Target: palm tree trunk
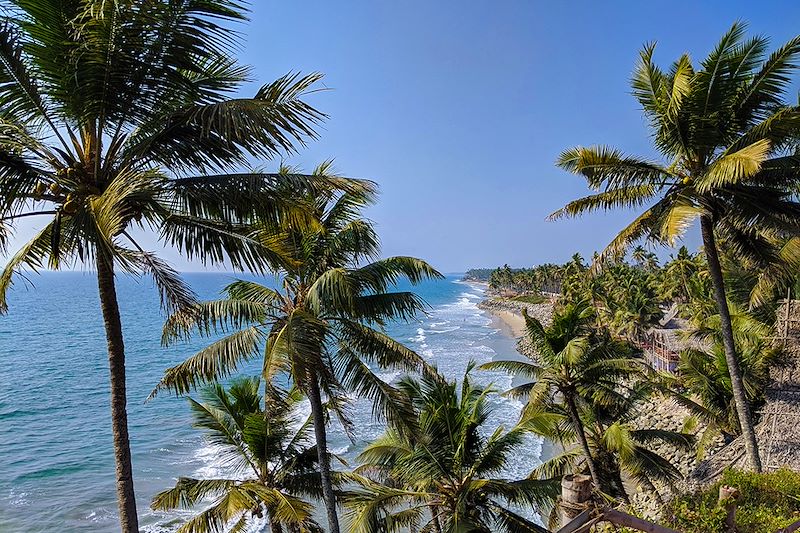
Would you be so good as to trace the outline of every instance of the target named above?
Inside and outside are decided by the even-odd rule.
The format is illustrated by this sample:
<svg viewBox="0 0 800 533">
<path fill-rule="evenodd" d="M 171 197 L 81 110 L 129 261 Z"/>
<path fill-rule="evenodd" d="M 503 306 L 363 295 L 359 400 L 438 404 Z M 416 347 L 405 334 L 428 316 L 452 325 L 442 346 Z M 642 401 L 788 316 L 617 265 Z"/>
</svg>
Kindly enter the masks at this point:
<svg viewBox="0 0 800 533">
<path fill-rule="evenodd" d="M 113 259 L 107 258 L 99 252 L 96 262 L 99 297 L 105 328 L 110 371 L 112 432 L 116 467 L 116 488 L 121 528 L 123 533 L 138 533 L 139 529 L 135 498 L 126 406 L 126 381 L 124 343 L 119 309 L 115 287 Z"/>
<path fill-rule="evenodd" d="M 442 533 L 442 528 L 439 516 L 440 511 L 439 510 L 439 506 L 432 506 L 431 509 L 432 518 L 434 530 L 435 533 Z"/>
<path fill-rule="evenodd" d="M 597 468 L 586 437 L 583 426 L 580 420 L 577 407 L 572 397 L 565 395 L 564 398 L 568 408 L 570 418 L 579 440 L 580 445 L 587 461 L 592 479 L 595 488 L 600 489 L 600 479 L 597 473 Z"/>
<path fill-rule="evenodd" d="M 330 533 L 340 533 L 336 505 L 336 501 L 332 486 L 330 461 L 327 448 L 327 442 L 324 413 L 319 385 L 315 376 L 310 376 L 308 395 L 310 401 L 317 448 L 321 479 L 323 501 L 326 509 Z"/>
<path fill-rule="evenodd" d="M 269 521 L 270 533 L 283 533 L 283 528 L 280 522 L 279 522 L 275 520 L 271 513 L 270 512 Z"/>
<path fill-rule="evenodd" d="M 714 234 L 713 222 L 710 217 L 704 215 L 701 219 L 701 229 L 705 253 L 708 264 L 714 292 L 714 296 L 720 316 L 722 339 L 727 364 L 731 380 L 732 390 L 735 406 L 751 465 L 756 472 L 761 472 L 762 468 L 751 414 L 745 391 L 734 340 L 731 319 L 726 297 L 723 276 Z"/>
</svg>

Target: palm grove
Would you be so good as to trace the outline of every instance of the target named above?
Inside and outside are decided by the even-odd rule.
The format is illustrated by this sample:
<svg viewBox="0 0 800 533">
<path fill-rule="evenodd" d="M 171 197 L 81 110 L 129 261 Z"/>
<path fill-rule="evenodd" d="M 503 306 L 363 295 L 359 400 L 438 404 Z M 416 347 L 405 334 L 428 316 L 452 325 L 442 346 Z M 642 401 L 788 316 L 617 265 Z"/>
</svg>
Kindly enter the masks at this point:
<svg viewBox="0 0 800 533">
<path fill-rule="evenodd" d="M 598 275 L 579 260 L 530 276 L 530 288 L 563 294 L 552 325 L 546 327 L 528 316 L 526 330 L 539 356 L 527 363 L 496 363 L 497 367 L 531 378 L 508 393 L 528 400 L 522 419 L 514 428 L 491 428 L 485 397 L 495 391 L 474 386 L 467 372 L 458 387 L 412 350 L 385 334 L 386 323 L 412 318 L 426 306 L 414 293 L 395 289 L 401 278 L 414 284 L 442 276 L 428 264 L 413 257 L 381 258 L 377 234 L 361 211 L 375 199 L 374 183 L 336 176 L 326 163 L 308 174 L 284 166 L 272 174 L 249 170 L 254 161 L 294 152 L 312 138 L 325 115 L 306 102 L 321 76 L 290 74 L 258 88 L 252 96 L 239 96 L 252 73 L 233 56 L 239 38 L 230 25 L 247 20 L 244 6 L 226 0 L 135 1 L 17 0 L 6 3 L 0 34 L 0 248 L 6 254 L 17 222 L 33 216 L 43 228 L 14 252 L 0 277 L 0 311 L 7 311 L 7 292 L 20 271 L 85 266 L 95 270 L 110 367 L 110 400 L 120 525 L 124 533 L 139 531 L 126 413 L 125 348 L 114 279 L 121 273 L 151 276 L 167 313 L 165 344 L 196 336 L 218 339 L 168 371 L 154 389 L 185 394 L 201 386 L 201 401 L 190 400 L 195 421 L 238 467 L 230 479 L 182 479 L 152 500 L 154 509 L 199 508 L 182 531 L 242 530 L 253 519 L 267 518 L 273 531 L 322 531 L 313 509 L 321 501 L 328 531 L 339 533 L 343 506 L 352 531 L 541 531 L 530 515 L 554 502 L 555 479 L 566 472 L 587 470 L 601 492 L 626 501 L 625 478 L 648 486 L 678 477 L 675 467 L 646 447 L 654 439 L 689 446 L 688 435 L 632 427 L 628 422 L 640 402 L 655 389 L 676 389 L 647 375 L 631 340 L 659 315 L 659 301 L 678 301 L 712 343 L 708 353 L 688 354 L 717 375 L 717 388 L 684 372 L 685 403 L 726 436 L 744 433 L 754 468 L 760 468 L 749 408 L 770 361 L 776 357 L 755 326 L 740 331 L 737 325 L 762 323 L 777 290 L 793 283 L 798 213 L 794 197 L 796 162 L 792 152 L 800 114 L 782 99 L 800 47 L 796 39 L 767 57 L 765 39 L 745 40 L 742 26 L 736 25 L 697 68 L 686 55 L 664 73 L 652 61 L 652 46 L 644 50 L 632 84 L 666 163 L 643 161 L 603 147 L 565 151 L 558 165 L 585 176 L 598 194 L 569 204 L 554 216 L 653 203 L 595 261 L 605 269 Z M 221 299 L 200 303 L 175 270 L 136 241 L 143 231 L 201 263 L 279 275 L 277 286 L 242 279 L 227 286 Z M 344 394 L 368 398 L 386 427 L 385 435 L 365 449 L 356 467 L 342 465 L 326 446 L 330 421 L 349 427 Z M 670 244 L 699 217 L 704 241 L 704 258 L 683 252 L 663 270 L 642 254 L 635 269 L 620 261 L 627 246 L 641 239 Z M 511 453 L 526 453 L 523 436 L 534 432 L 564 444 L 564 452 L 521 480 L 504 478 L 503 468 Z M 256 359 L 262 362 L 261 376 L 227 381 L 242 362 Z M 375 369 L 395 368 L 410 374 L 394 385 L 380 380 Z M 607 282 L 621 287 L 614 312 L 600 300 Z M 308 399 L 311 417 L 297 422 L 297 404 Z"/>
</svg>

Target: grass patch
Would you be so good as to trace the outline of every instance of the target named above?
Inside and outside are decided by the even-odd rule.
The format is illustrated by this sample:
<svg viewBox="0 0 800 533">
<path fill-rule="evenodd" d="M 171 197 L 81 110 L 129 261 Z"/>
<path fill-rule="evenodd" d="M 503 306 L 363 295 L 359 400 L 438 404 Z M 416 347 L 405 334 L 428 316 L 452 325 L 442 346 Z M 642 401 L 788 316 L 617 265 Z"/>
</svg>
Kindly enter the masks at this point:
<svg viewBox="0 0 800 533">
<path fill-rule="evenodd" d="M 724 530 L 725 513 L 717 504 L 720 485 L 724 484 L 738 488 L 741 494 L 738 504 L 736 518 L 738 533 L 755 533 L 774 532 L 800 520 L 800 473 L 782 469 L 774 472 L 759 474 L 730 470 L 725 472 L 721 480 L 705 491 L 676 498 L 667 506 L 664 515 L 667 520 L 666 525 L 687 533 L 716 533 Z"/>
<path fill-rule="evenodd" d="M 528 295 L 519 295 L 511 298 L 512 301 L 516 301 L 535 305 L 536 304 L 540 304 L 545 302 L 548 300 L 540 294 L 530 294 Z"/>
</svg>

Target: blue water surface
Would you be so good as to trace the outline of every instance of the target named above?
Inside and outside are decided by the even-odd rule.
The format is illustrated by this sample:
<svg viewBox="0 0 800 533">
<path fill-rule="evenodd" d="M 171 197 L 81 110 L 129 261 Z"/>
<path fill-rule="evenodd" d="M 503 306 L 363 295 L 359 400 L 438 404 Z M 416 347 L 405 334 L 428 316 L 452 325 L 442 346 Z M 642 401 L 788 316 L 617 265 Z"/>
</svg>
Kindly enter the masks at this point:
<svg viewBox="0 0 800 533">
<path fill-rule="evenodd" d="M 108 394 L 108 370 L 104 333 L 98 305 L 96 279 L 92 273 L 48 272 L 30 277 L 35 287 L 18 282 L 10 294 L 10 314 L 0 317 L 0 532 L 118 532 Z M 190 514 L 153 512 L 147 507 L 154 494 L 172 486 L 178 476 L 214 476 L 227 474 L 214 449 L 204 442 L 202 434 L 192 428 L 186 400 L 162 393 L 146 404 L 145 400 L 166 369 L 184 359 L 209 341 L 201 339 L 165 348 L 159 343 L 163 321 L 158 295 L 148 279 L 118 277 L 118 295 L 121 307 L 127 357 L 129 421 L 138 507 L 143 531 L 171 532 Z M 455 274 L 444 280 L 424 283 L 415 289 L 430 305 L 429 313 L 414 321 L 389 325 L 387 332 L 414 349 L 451 378 L 460 378 L 469 361 L 483 362 L 514 351 L 514 340 L 476 306 L 483 294 L 480 287 L 459 282 Z M 351 409 L 356 428 L 352 442 L 335 422 L 331 427 L 330 448 L 351 461 L 361 447 L 382 432 L 384 426 L 372 417 L 370 403 L 354 399 Z M 221 288 L 236 278 L 233 274 L 191 273 L 184 276 L 202 299 L 217 298 Z M 519 403 L 494 395 L 493 423 L 509 427 L 517 420 Z M 529 454 L 514 461 L 508 475 L 525 476 L 539 461 L 540 444 L 531 438 Z M 511 380 L 501 373 L 475 372 L 475 379 L 482 384 L 494 383 L 498 389 L 507 388 Z M 241 374 L 257 375 L 261 362 L 255 361 L 242 366 Z M 400 375 L 384 371 L 380 376 L 389 383 Z"/>
</svg>

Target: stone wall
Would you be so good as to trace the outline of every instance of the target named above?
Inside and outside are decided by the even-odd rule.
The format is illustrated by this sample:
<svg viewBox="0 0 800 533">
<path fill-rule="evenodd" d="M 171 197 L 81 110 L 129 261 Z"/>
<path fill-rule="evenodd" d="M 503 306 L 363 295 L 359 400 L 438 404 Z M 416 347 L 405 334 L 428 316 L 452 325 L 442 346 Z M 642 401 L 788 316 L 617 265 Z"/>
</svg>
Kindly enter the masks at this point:
<svg viewBox="0 0 800 533">
<path fill-rule="evenodd" d="M 684 490 L 685 481 L 702 461 L 698 459 L 698 454 L 696 446 L 688 450 L 669 444 L 655 444 L 651 450 L 666 459 L 678 469 L 683 479 L 677 480 L 674 487 L 661 483 L 656 483 L 656 489 L 659 493 L 658 497 L 650 490 L 646 490 L 641 487 L 636 487 L 636 493 L 631 495 L 631 507 L 647 519 L 658 519 L 661 507 L 659 500 L 668 501 L 676 490 Z M 638 429 L 655 429 L 693 434 L 698 439 L 706 427 L 699 422 L 690 432 L 685 429 L 686 421 L 692 415 L 688 410 L 673 399 L 660 395 L 656 395 L 640 406 L 638 415 L 631 424 Z M 706 446 L 704 457 L 711 457 L 725 445 L 722 436 L 718 435 Z"/>
</svg>

